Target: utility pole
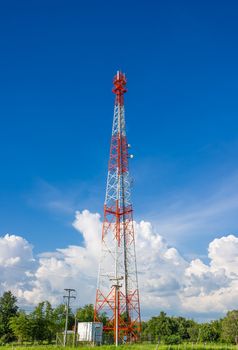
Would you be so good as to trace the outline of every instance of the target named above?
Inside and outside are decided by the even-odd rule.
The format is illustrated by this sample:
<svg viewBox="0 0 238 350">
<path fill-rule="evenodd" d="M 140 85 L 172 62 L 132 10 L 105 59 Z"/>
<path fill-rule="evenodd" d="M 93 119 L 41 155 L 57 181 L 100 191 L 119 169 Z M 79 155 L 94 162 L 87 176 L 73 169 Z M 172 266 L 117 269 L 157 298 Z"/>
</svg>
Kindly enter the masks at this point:
<svg viewBox="0 0 238 350">
<path fill-rule="evenodd" d="M 65 289 L 64 289 L 67 293 L 68 294 L 63 296 L 64 300 L 66 300 L 66 318 L 65 323 L 64 340 L 64 344 L 63 342 L 64 347 L 66 346 L 67 342 L 67 338 L 68 324 L 69 308 L 70 304 L 70 300 L 72 299 L 76 299 L 76 296 L 71 294 L 72 292 L 76 292 L 75 289 L 67 288 Z"/>
<path fill-rule="evenodd" d="M 111 281 L 115 281 L 115 283 L 111 286 L 114 288 L 115 292 L 115 297 L 114 295 L 115 303 L 114 308 L 115 322 L 114 327 L 115 341 L 115 345 L 117 348 L 119 341 L 119 323 L 120 305 L 120 289 L 122 286 L 122 284 L 119 284 L 119 281 L 123 280 L 123 276 L 120 277 L 110 278 Z"/>
<path fill-rule="evenodd" d="M 74 336 L 73 347 L 77 346 L 76 345 L 77 330 L 77 309 L 75 312 L 75 317 L 74 332 Z"/>
</svg>

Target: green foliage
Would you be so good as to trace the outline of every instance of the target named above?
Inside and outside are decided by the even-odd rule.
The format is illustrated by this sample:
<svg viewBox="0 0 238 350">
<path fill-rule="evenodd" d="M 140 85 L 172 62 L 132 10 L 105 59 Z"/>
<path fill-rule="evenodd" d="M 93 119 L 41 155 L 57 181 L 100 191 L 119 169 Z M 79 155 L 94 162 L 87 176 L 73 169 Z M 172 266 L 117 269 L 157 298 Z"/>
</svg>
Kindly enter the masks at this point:
<svg viewBox="0 0 238 350">
<path fill-rule="evenodd" d="M 108 321 L 108 317 L 106 313 L 104 312 L 100 314 L 99 319 L 101 323 L 102 321 L 103 325 L 107 325 L 106 324 Z"/>
<path fill-rule="evenodd" d="M 32 323 L 29 316 L 24 313 L 26 312 L 22 311 L 17 315 L 12 317 L 10 320 L 9 324 L 11 329 L 18 341 L 22 343 L 24 341 L 26 341 L 30 339 L 32 335 Z"/>
<path fill-rule="evenodd" d="M 203 349 L 206 344 L 210 344 L 208 349 L 216 349 L 216 344 L 222 341 L 230 344 L 238 342 L 238 310 L 234 310 L 227 313 L 224 319 L 199 324 L 192 320 L 189 320 L 183 317 L 172 317 L 163 312 L 147 321 L 142 322 L 142 335 L 141 339 L 147 342 L 148 347 L 144 349 L 150 349 L 150 343 L 160 343 L 159 349 L 174 349 L 180 347 L 180 343 L 186 343 L 186 349 L 194 348 L 195 349 Z M 57 332 L 63 332 L 65 324 L 65 305 L 62 304 L 53 309 L 51 305 L 48 301 L 41 302 L 37 305 L 31 314 L 27 314 L 23 311 L 18 311 L 17 300 L 10 292 L 6 292 L 0 299 L 0 344 L 16 340 L 20 343 L 25 342 L 51 343 L 55 338 Z M 94 308 L 92 304 L 88 304 L 77 310 L 77 320 L 83 322 L 89 322 L 93 321 L 94 315 Z M 71 310 L 69 310 L 69 329 L 72 329 L 75 319 Z M 102 314 L 101 317 L 105 325 L 108 319 L 106 314 Z"/>
<path fill-rule="evenodd" d="M 51 343 L 55 338 L 57 332 L 61 332 L 64 330 L 65 320 L 65 305 L 60 305 L 54 309 L 48 301 L 45 301 L 38 304 L 32 313 L 27 315 L 22 311 L 10 319 L 9 325 L 11 330 L 18 341 L 21 342 L 26 341 L 42 343 L 44 341 Z M 69 315 L 69 326 L 71 329 L 74 322 L 74 316 L 70 310 Z"/>
<path fill-rule="evenodd" d="M 188 320 L 183 317 L 173 317 L 174 327 L 174 333 L 175 333 L 184 341 L 186 341 L 190 339 L 190 335 L 189 334 L 188 329 L 196 324 L 197 323 L 192 320 Z"/>
<path fill-rule="evenodd" d="M 53 311 L 51 306 L 49 302 L 45 301 L 38 304 L 38 305 L 35 309 L 30 316 L 32 327 L 32 340 L 41 342 L 44 340 L 48 340 L 50 343 L 52 339 L 52 315 Z"/>
<path fill-rule="evenodd" d="M 57 332 L 61 332 L 64 330 L 65 320 L 65 305 L 59 305 L 57 308 L 53 309 L 51 305 L 47 300 L 38 304 L 34 311 L 30 314 L 31 326 L 31 331 L 32 329 L 31 336 L 32 340 L 40 342 L 48 340 L 50 344 L 55 337 Z M 74 321 L 74 316 L 69 309 L 69 316 L 68 323 L 69 329 L 73 327 Z"/>
<path fill-rule="evenodd" d="M 213 337 L 211 326 L 209 323 L 205 323 L 201 325 L 200 324 L 199 331 L 199 342 L 209 342 L 211 338 L 211 342 L 212 340 L 212 335 Z"/>
<path fill-rule="evenodd" d="M 221 320 L 213 321 L 209 323 L 199 324 L 192 320 L 188 320 L 182 317 L 171 317 L 167 316 L 164 312 L 161 312 L 159 316 L 153 318 L 147 322 L 143 324 L 142 332 L 143 338 L 154 342 L 159 341 L 166 344 L 178 344 L 181 342 L 190 342 L 195 343 L 200 342 L 204 343 L 211 342 L 216 342 L 220 341 L 221 337 L 221 332 L 222 324 Z"/>
<path fill-rule="evenodd" d="M 6 343 L 10 341 L 14 340 L 14 334 L 9 324 L 11 317 L 13 317 L 17 314 L 18 308 L 16 302 L 17 304 L 17 298 L 10 292 L 12 291 L 6 291 L 0 299 L 0 337 L 2 342 Z"/>
<path fill-rule="evenodd" d="M 225 342 L 234 343 L 238 343 L 238 310 L 232 310 L 234 311 L 229 311 L 226 316 L 222 321 L 222 338 Z"/>
<path fill-rule="evenodd" d="M 93 322 L 94 318 L 94 308 L 93 304 L 88 304 L 83 307 L 79 308 L 76 312 L 76 316 L 78 321 L 81 322 Z"/>
<path fill-rule="evenodd" d="M 201 341 L 206 342 L 215 342 L 220 341 L 221 337 L 222 324 L 221 320 L 214 320 L 216 321 L 212 321 L 209 323 L 205 323 L 201 325 L 200 330 L 201 328 L 201 333 L 203 336 Z"/>
<path fill-rule="evenodd" d="M 194 321 L 188 320 L 182 317 L 171 317 L 167 316 L 165 312 L 161 312 L 159 316 L 155 317 L 151 317 L 153 318 L 147 322 L 143 324 L 142 331 L 142 335 L 147 338 L 156 340 L 157 339 L 162 342 L 170 344 L 177 344 L 181 342 L 181 341 L 185 341 L 190 339 L 190 335 L 189 330 L 197 325 Z"/>
<path fill-rule="evenodd" d="M 163 340 L 163 338 L 169 336 L 173 334 L 174 326 L 175 326 L 173 321 L 171 317 L 167 317 L 166 313 L 162 312 L 161 312 L 159 316 L 155 317 L 153 317 L 148 321 L 144 331 L 144 335 L 155 336 L 160 340 Z"/>
<path fill-rule="evenodd" d="M 199 333 L 200 329 L 199 324 L 198 325 L 195 321 L 193 324 L 188 327 L 187 331 L 189 336 L 189 340 L 194 343 L 198 342 L 199 338 Z"/>
<path fill-rule="evenodd" d="M 180 344 L 182 342 L 181 337 L 177 334 L 173 334 L 171 335 L 163 337 L 165 338 L 163 339 L 165 344 L 171 345 L 176 344 Z"/>
<path fill-rule="evenodd" d="M 58 332 L 63 332 L 65 325 L 66 312 L 66 308 L 64 304 L 59 304 L 53 311 L 52 317 L 53 321 L 53 331 L 55 335 Z M 71 310 L 69 313 L 69 319 L 70 329 L 74 321 L 73 320 L 74 317 L 73 316 Z"/>
</svg>

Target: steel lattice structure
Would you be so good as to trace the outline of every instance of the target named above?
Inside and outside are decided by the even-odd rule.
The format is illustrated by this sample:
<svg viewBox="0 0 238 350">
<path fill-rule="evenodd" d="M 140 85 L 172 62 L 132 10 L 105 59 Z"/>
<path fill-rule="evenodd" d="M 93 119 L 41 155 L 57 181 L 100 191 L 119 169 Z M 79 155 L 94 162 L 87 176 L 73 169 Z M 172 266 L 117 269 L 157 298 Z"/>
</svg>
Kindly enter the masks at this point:
<svg viewBox="0 0 238 350">
<path fill-rule="evenodd" d="M 115 97 L 115 101 L 111 143 L 106 192 L 104 208 L 104 218 L 102 232 L 102 237 L 101 254 L 96 297 L 94 320 L 100 322 L 101 316 L 105 311 L 109 319 L 103 330 L 114 332 L 114 338 L 116 343 L 121 340 L 132 341 L 138 338 L 141 329 L 140 308 L 137 272 L 133 218 L 133 213 L 131 199 L 131 181 L 129 173 L 128 161 L 130 157 L 128 150 L 129 146 L 127 142 L 125 124 L 124 97 L 126 82 L 125 75 L 118 71 L 113 81 Z"/>
</svg>

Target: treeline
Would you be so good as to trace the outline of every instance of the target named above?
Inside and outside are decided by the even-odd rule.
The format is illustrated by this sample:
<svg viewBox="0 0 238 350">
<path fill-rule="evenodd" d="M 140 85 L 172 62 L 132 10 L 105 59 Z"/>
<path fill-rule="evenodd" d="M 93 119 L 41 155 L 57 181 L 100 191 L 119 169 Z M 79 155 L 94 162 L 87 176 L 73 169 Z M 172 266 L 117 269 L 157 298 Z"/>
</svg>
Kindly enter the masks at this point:
<svg viewBox="0 0 238 350">
<path fill-rule="evenodd" d="M 0 345 L 14 341 L 23 342 L 35 342 L 39 343 L 46 342 L 50 343 L 56 339 L 56 333 L 63 332 L 65 325 L 65 319 L 66 309 L 64 303 L 54 308 L 51 305 L 48 301 L 44 301 L 38 304 L 31 313 L 27 313 L 23 310 L 20 310 L 17 304 L 17 298 L 9 291 L 4 293 L 2 297 L 0 297 Z M 68 329 L 72 329 L 75 323 L 75 316 L 78 321 L 93 321 L 93 305 L 90 304 L 76 310 L 76 316 L 69 309 Z"/>
<path fill-rule="evenodd" d="M 144 340 L 148 340 L 152 339 L 153 341 L 160 342 L 167 344 L 178 344 L 184 342 L 191 342 L 195 343 L 206 342 L 221 342 L 221 337 L 222 325 L 220 320 L 207 323 L 199 324 L 193 320 L 189 320 L 185 318 L 181 317 L 173 317 L 167 316 L 165 312 L 161 312 L 159 316 L 153 317 L 147 322 L 142 323 L 143 328 L 142 335 Z"/>
<path fill-rule="evenodd" d="M 38 304 L 31 313 L 27 313 L 19 309 L 16 297 L 9 291 L 4 293 L 0 299 L 0 344 L 4 344 L 15 341 L 22 342 L 46 342 L 50 343 L 55 340 L 57 333 L 63 332 L 65 324 L 65 305 L 63 304 L 53 308 L 49 302 L 45 301 Z M 142 329 L 141 340 L 144 341 L 169 344 L 178 344 L 184 342 L 201 343 L 215 342 L 234 343 L 238 343 L 238 310 L 234 310 L 228 312 L 224 318 L 206 323 L 198 323 L 193 320 L 190 320 L 183 317 L 171 317 L 162 312 L 157 316 L 152 318 L 146 322 L 142 322 Z M 77 321 L 84 321 L 89 322 L 93 321 L 94 309 L 92 304 L 88 304 L 83 307 L 76 310 L 76 314 L 74 315 L 70 309 L 69 314 L 69 325 L 68 329 L 73 329 L 75 322 L 75 317 Z M 104 322 L 106 322 L 106 315 L 104 315 Z"/>
<path fill-rule="evenodd" d="M 204 323 L 198 323 L 193 320 L 187 319 L 183 317 L 171 317 L 162 311 L 158 317 L 153 317 L 148 321 L 142 323 L 142 338 L 149 341 L 160 342 L 167 344 L 178 344 L 183 342 L 202 343 L 208 343 L 212 342 L 232 344 L 238 343 L 238 310 L 234 310 L 228 312 L 224 318 Z"/>
</svg>

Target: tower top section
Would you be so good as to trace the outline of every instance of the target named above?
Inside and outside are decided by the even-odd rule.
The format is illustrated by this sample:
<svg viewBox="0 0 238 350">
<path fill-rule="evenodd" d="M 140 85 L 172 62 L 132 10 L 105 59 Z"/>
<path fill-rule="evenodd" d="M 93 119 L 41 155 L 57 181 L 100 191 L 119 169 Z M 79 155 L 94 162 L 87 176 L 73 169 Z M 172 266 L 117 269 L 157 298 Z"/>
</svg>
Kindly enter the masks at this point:
<svg viewBox="0 0 238 350">
<path fill-rule="evenodd" d="M 124 103 L 123 98 L 123 94 L 127 92 L 127 89 L 125 88 L 126 84 L 127 83 L 125 74 L 120 71 L 117 71 L 117 73 L 114 77 L 113 82 L 114 87 L 112 91 L 116 94 L 116 103 L 120 104 L 118 105 L 123 105 Z"/>
</svg>

